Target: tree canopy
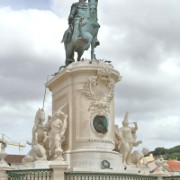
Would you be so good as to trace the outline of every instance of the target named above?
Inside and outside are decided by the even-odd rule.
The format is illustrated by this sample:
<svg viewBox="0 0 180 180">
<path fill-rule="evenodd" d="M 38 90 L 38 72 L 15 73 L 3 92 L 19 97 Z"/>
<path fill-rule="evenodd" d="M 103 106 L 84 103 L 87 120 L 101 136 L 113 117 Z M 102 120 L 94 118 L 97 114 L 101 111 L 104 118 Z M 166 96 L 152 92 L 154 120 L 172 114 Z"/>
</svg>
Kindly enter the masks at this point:
<svg viewBox="0 0 180 180">
<path fill-rule="evenodd" d="M 149 152 L 152 153 L 154 157 L 158 156 L 163 156 L 165 160 L 166 159 L 175 159 L 180 160 L 180 145 L 167 149 L 163 147 L 158 147 L 154 149 L 156 150 Z"/>
</svg>

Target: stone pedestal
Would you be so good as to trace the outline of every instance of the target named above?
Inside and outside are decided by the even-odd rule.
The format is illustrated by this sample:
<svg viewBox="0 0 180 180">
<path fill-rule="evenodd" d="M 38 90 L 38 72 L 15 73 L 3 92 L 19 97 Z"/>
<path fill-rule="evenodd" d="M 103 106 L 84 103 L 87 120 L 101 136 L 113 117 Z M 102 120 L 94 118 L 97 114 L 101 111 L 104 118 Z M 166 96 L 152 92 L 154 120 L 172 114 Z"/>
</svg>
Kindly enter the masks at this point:
<svg viewBox="0 0 180 180">
<path fill-rule="evenodd" d="M 120 154 L 114 151 L 106 150 L 101 150 L 93 149 L 95 150 L 89 149 L 91 150 L 86 149 L 80 150 L 79 149 L 75 151 L 65 152 L 65 156 L 71 158 L 71 163 L 70 170 L 73 171 L 80 172 L 84 171 L 93 172 L 119 172 L 123 170 L 122 159 Z"/>
<path fill-rule="evenodd" d="M 8 166 L 8 164 L 3 162 L 3 165 L 1 162 L 0 167 L 0 180 L 7 180 L 8 178 L 8 176 L 6 172 L 8 170 L 14 170 L 15 168 Z"/>
<path fill-rule="evenodd" d="M 62 146 L 64 153 L 64 158 L 68 163 L 70 169 L 85 169 L 87 170 L 95 164 L 99 166 L 96 170 L 101 170 L 101 162 L 104 160 L 109 160 L 119 158 L 119 154 L 114 152 L 113 150 L 115 146 L 114 127 L 114 84 L 120 80 L 120 76 L 118 71 L 114 70 L 112 66 L 101 60 L 84 60 L 86 61 L 73 63 L 63 69 L 47 83 L 47 86 L 52 93 L 52 113 L 54 114 L 58 109 L 66 104 L 63 111 L 68 115 L 68 127 L 65 134 L 65 140 Z M 84 167 L 85 163 L 78 163 L 79 161 L 83 162 L 87 162 L 87 158 L 89 163 Z"/>
<path fill-rule="evenodd" d="M 0 153 L 0 167 L 9 167 L 9 166 L 5 160 L 4 159 L 6 158 L 7 154 L 6 152 L 2 151 Z"/>
<path fill-rule="evenodd" d="M 46 169 L 47 168 L 48 170 L 49 166 L 49 162 L 47 161 L 35 161 L 34 164 L 34 168 L 37 169 Z"/>
<path fill-rule="evenodd" d="M 53 180 L 64 180 L 64 176 L 66 176 L 64 174 L 67 169 L 68 166 L 66 162 L 64 161 L 53 161 L 52 163 L 51 161 L 50 168 L 54 169 L 53 170 Z"/>
<path fill-rule="evenodd" d="M 23 163 L 17 167 L 19 168 L 17 169 L 48 169 L 49 167 L 50 161 L 44 161 L 38 160 L 40 161 L 28 162 Z"/>
<path fill-rule="evenodd" d="M 0 167 L 0 179 L 3 180 L 7 180 L 8 178 L 8 174 L 7 176 L 6 171 L 7 169 L 3 167 Z"/>
</svg>

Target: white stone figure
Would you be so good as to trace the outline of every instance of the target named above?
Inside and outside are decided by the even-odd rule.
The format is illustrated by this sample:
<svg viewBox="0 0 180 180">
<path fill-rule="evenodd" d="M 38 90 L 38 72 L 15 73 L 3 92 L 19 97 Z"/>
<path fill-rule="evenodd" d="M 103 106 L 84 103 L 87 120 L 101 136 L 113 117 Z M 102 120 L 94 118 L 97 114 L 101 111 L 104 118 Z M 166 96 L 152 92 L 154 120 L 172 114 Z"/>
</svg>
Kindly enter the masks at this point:
<svg viewBox="0 0 180 180">
<path fill-rule="evenodd" d="M 45 119 L 45 115 L 44 110 L 43 108 L 39 108 L 37 112 L 36 113 L 35 118 L 35 122 L 32 131 L 32 141 L 29 143 L 28 141 L 27 143 L 32 146 L 31 149 L 27 155 L 27 156 L 24 157 L 23 162 L 33 162 L 37 160 L 45 160 L 47 159 L 45 145 L 46 136 L 45 127 L 43 124 L 43 123 Z"/>
<path fill-rule="evenodd" d="M 7 154 L 5 151 L 6 143 L 5 142 L 0 140 L 1 145 L 0 156 L 0 167 L 6 167 L 9 165 L 7 163 L 4 159 L 6 158 Z"/>
<path fill-rule="evenodd" d="M 51 127 L 50 122 L 51 124 L 52 116 L 49 115 L 48 118 L 48 120 L 45 126 L 46 135 L 46 139 L 44 140 L 45 144 L 46 153 L 48 161 L 50 158 L 50 152 L 49 148 L 50 150 L 49 145 L 49 134 Z"/>
<path fill-rule="evenodd" d="M 34 145 L 33 145 L 31 149 L 27 155 L 23 158 L 22 162 L 33 162 L 39 160 L 47 160 L 46 154 L 46 150 L 45 149 L 42 145 L 38 144 Z"/>
<path fill-rule="evenodd" d="M 45 115 L 44 110 L 43 108 L 39 108 L 39 109 L 36 114 L 35 119 L 35 123 L 32 130 L 32 140 L 31 144 L 39 144 L 43 145 L 44 142 L 43 142 L 46 137 L 45 128 L 44 124 L 43 123 L 45 120 Z"/>
<path fill-rule="evenodd" d="M 143 148 L 142 151 L 134 151 L 131 155 L 131 160 L 130 158 L 131 163 L 137 165 L 135 166 L 140 167 L 141 163 L 141 161 L 144 157 L 145 156 L 149 153 L 149 150 L 147 148 Z"/>
<path fill-rule="evenodd" d="M 166 162 L 168 161 L 164 160 L 161 156 L 161 158 L 156 160 L 155 162 L 156 168 L 152 171 L 153 175 L 164 176 L 170 176 L 170 172 L 168 172 L 168 166 Z"/>
<path fill-rule="evenodd" d="M 122 145 L 123 140 L 122 135 L 119 129 L 118 125 L 115 124 L 115 151 L 120 152 L 120 147 L 121 149 Z"/>
<path fill-rule="evenodd" d="M 61 145 L 64 140 L 65 140 L 65 136 L 64 136 L 67 126 L 67 117 L 68 117 L 64 112 L 63 114 L 62 110 L 66 105 L 66 104 L 63 106 L 57 111 L 55 113 L 51 118 L 49 115 L 49 118 L 47 126 L 48 133 L 49 151 L 49 155 L 48 159 L 55 160 L 63 160 L 62 154 L 63 152 Z"/>
<path fill-rule="evenodd" d="M 137 141 L 136 138 L 136 132 L 138 129 L 137 123 L 133 121 L 134 127 L 130 127 L 128 121 L 128 111 L 125 115 L 124 119 L 122 123 L 123 127 L 122 127 L 119 129 L 120 133 L 119 133 L 122 137 L 122 141 L 120 146 L 119 147 L 119 151 L 122 155 L 122 162 L 125 164 L 130 164 L 131 160 L 130 161 L 131 155 L 131 153 L 134 146 L 138 146 L 138 145 L 143 142 L 141 141 Z"/>
</svg>

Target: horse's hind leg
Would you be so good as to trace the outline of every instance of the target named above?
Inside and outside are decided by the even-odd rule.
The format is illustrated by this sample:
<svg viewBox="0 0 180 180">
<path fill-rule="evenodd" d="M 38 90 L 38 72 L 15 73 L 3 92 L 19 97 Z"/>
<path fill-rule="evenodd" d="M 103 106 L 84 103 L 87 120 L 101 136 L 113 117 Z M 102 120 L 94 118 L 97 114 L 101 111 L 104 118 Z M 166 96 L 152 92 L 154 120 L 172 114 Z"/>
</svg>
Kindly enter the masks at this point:
<svg viewBox="0 0 180 180">
<path fill-rule="evenodd" d="M 80 49 L 78 52 L 77 62 L 78 61 L 80 61 L 82 56 L 84 52 L 84 49 Z"/>
<path fill-rule="evenodd" d="M 95 54 L 96 41 L 96 37 L 95 39 L 94 37 L 91 43 L 91 60 L 96 59 Z"/>
</svg>

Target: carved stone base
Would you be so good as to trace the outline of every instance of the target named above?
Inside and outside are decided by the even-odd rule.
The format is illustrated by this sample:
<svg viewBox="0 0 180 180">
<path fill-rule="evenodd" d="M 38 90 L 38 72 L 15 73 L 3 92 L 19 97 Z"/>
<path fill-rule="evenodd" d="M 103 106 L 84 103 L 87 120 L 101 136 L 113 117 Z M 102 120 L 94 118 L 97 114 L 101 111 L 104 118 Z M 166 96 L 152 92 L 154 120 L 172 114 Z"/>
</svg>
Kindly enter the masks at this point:
<svg viewBox="0 0 180 180">
<path fill-rule="evenodd" d="M 57 161 L 52 161 L 50 164 L 50 168 L 54 169 L 53 170 L 53 180 L 64 180 L 64 171 L 65 173 L 68 167 L 68 164 L 64 161 L 59 161 L 55 160 Z"/>
<path fill-rule="evenodd" d="M 18 166 L 18 169 L 44 169 L 49 168 L 50 161 L 47 161 L 43 160 L 45 161 L 41 160 L 43 161 L 40 160 L 38 161 L 30 162 L 26 162 L 21 165 Z"/>
<path fill-rule="evenodd" d="M 6 158 L 7 154 L 6 152 L 0 152 L 0 168 L 5 167 L 9 167 L 9 166 L 5 160 L 4 159 Z"/>
<path fill-rule="evenodd" d="M 47 86 L 52 93 L 52 112 L 53 114 L 62 106 L 67 103 L 63 110 L 64 113 L 68 115 L 67 124 L 67 128 L 65 134 L 65 140 L 62 144 L 62 148 L 64 153 L 64 158 L 68 163 L 71 169 L 87 170 L 91 170 L 92 168 L 101 170 L 101 161 L 106 160 L 111 161 L 114 169 L 120 168 L 120 161 L 116 161 L 120 156 L 112 150 L 115 148 L 114 127 L 114 89 L 115 83 L 121 79 L 119 72 L 114 69 L 112 65 L 102 60 L 85 60 L 80 62 L 74 62 L 63 69 L 47 83 Z"/>
<path fill-rule="evenodd" d="M 99 149 L 100 150 L 95 149 L 87 150 L 89 149 L 80 150 L 74 151 L 65 152 L 64 154 L 65 160 L 66 158 L 69 165 L 68 171 L 81 171 L 100 172 L 119 172 L 123 170 L 122 159 L 120 154 L 114 151 L 103 150 Z"/>
</svg>

